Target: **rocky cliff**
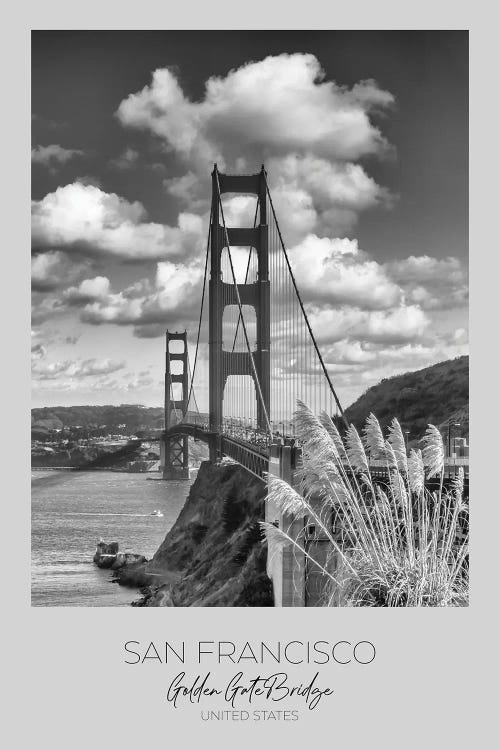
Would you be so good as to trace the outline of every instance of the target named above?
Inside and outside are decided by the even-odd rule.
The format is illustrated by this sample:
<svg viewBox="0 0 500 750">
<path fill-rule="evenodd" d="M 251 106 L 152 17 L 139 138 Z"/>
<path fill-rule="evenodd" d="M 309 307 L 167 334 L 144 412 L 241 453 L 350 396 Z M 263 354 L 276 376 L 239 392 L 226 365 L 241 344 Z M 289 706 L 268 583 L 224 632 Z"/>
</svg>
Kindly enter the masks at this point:
<svg viewBox="0 0 500 750">
<path fill-rule="evenodd" d="M 157 583 L 149 586 L 139 606 L 273 606 L 272 587 L 266 573 L 266 549 L 262 542 L 258 522 L 264 518 L 265 486 L 236 464 L 213 465 L 205 461 L 201 466 L 181 513 L 147 567 L 147 572 L 154 572 Z"/>
</svg>

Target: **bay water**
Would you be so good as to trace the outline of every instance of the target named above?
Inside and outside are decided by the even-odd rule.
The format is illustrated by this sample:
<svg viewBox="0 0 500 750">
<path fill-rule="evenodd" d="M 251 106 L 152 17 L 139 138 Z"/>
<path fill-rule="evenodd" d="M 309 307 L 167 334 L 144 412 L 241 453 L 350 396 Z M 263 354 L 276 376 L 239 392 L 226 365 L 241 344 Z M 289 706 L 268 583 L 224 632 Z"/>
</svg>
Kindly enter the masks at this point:
<svg viewBox="0 0 500 750">
<path fill-rule="evenodd" d="M 98 567 L 91 561 L 99 538 L 107 542 L 118 541 L 121 551 L 142 554 L 150 559 L 174 524 L 189 492 L 190 481 L 159 481 L 160 474 L 132 473 L 105 471 L 33 471 L 31 478 L 32 504 L 31 529 L 32 557 L 32 576 L 31 599 L 32 606 L 127 606 L 140 596 L 140 592 L 111 583 L 112 572 Z M 150 515 L 155 510 L 160 510 L 163 516 Z"/>
</svg>

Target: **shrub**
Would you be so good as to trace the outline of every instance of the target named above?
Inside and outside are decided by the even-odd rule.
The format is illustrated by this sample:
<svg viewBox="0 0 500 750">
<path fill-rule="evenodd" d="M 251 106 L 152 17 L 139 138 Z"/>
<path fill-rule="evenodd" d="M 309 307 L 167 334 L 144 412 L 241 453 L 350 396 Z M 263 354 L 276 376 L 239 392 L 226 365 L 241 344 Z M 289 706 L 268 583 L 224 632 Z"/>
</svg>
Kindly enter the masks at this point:
<svg viewBox="0 0 500 750">
<path fill-rule="evenodd" d="M 193 540 L 196 544 L 200 544 L 206 535 L 208 530 L 207 526 L 201 523 L 195 523 L 191 525 L 191 531 Z"/>
<path fill-rule="evenodd" d="M 245 522 L 246 518 L 246 504 L 240 500 L 236 494 L 230 494 L 224 501 L 221 515 L 223 527 L 226 533 L 231 534 Z"/>
<path fill-rule="evenodd" d="M 464 477 L 462 468 L 447 491 L 444 487 L 444 446 L 439 430 L 433 425 L 428 426 L 421 450 L 411 450 L 408 457 L 402 430 L 397 420 L 393 419 L 386 438 L 373 414 L 368 417 L 361 437 L 353 425 L 348 428 L 344 441 L 328 415 L 316 416 L 300 401 L 295 416 L 296 433 L 303 450 L 303 464 L 298 491 L 282 480 L 270 476 L 268 498 L 292 520 L 305 518 L 304 531 L 297 538 L 271 524 L 262 523 L 270 557 L 281 547 L 292 545 L 308 558 L 324 574 L 327 593 L 326 605 L 336 606 L 463 606 L 468 604 L 468 532 L 461 531 L 468 526 L 468 509 L 463 499 Z M 305 535 L 308 524 L 313 524 L 329 542 L 331 554 L 323 566 L 313 559 L 306 550 Z M 384 461 L 387 479 L 383 484 L 372 476 L 370 465 L 372 458 Z M 432 477 L 439 477 L 438 489 L 431 493 L 424 484 Z"/>
</svg>

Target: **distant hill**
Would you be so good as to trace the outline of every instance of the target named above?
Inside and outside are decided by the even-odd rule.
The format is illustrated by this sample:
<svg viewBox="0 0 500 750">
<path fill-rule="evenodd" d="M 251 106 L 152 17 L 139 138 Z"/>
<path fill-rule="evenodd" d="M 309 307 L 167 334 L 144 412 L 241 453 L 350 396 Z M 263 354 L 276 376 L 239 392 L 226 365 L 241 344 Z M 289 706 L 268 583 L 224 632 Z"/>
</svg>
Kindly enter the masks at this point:
<svg viewBox="0 0 500 750">
<path fill-rule="evenodd" d="M 384 427 L 396 416 L 404 429 L 410 431 L 409 440 L 419 439 L 425 431 L 427 424 L 431 423 L 443 429 L 449 420 L 460 423 L 460 427 L 454 430 L 455 435 L 468 436 L 469 426 L 468 410 L 469 392 L 469 359 L 467 355 L 453 360 L 445 361 L 424 369 L 385 379 L 369 389 L 345 411 L 346 419 L 361 428 L 370 411 L 374 413 Z M 80 406 L 35 408 L 31 410 L 32 422 L 32 432 L 42 435 L 52 429 L 81 426 L 90 430 L 105 425 L 111 434 L 123 424 L 128 434 L 160 429 L 163 422 L 163 407 L 146 407 L 136 404 L 124 404 L 119 406 Z"/>
<path fill-rule="evenodd" d="M 128 433 L 134 433 L 140 430 L 157 429 L 163 425 L 163 407 L 146 407 L 136 404 L 123 404 L 119 406 L 106 405 L 102 406 L 80 406 L 35 408 L 31 409 L 32 430 L 42 428 L 56 429 L 64 427 L 81 427 L 92 430 L 105 424 L 110 432 L 117 430 L 120 425 L 125 425 Z"/>
<path fill-rule="evenodd" d="M 460 423 L 460 427 L 455 428 L 454 435 L 468 436 L 469 426 L 468 412 L 469 392 L 469 359 L 467 355 L 452 360 L 448 360 L 420 370 L 384 379 L 376 385 L 370 388 L 354 403 L 345 410 L 345 415 L 348 421 L 353 423 L 358 429 L 362 427 L 367 416 L 372 412 L 376 415 L 383 427 L 387 426 L 395 416 L 405 430 L 410 430 L 409 439 L 413 440 L 421 438 L 429 422 L 444 430 L 449 420 Z"/>
<path fill-rule="evenodd" d="M 31 413 L 31 432 L 33 438 L 44 437 L 51 431 L 66 428 L 82 428 L 86 430 L 95 431 L 105 426 L 107 433 L 124 432 L 142 437 L 154 435 L 163 428 L 164 418 L 164 407 L 147 407 L 137 404 L 123 404 L 119 406 L 96 406 L 88 405 L 80 406 L 32 408 Z M 200 417 L 207 416 L 200 412 Z M 187 412 L 189 420 L 191 412 Z"/>
</svg>

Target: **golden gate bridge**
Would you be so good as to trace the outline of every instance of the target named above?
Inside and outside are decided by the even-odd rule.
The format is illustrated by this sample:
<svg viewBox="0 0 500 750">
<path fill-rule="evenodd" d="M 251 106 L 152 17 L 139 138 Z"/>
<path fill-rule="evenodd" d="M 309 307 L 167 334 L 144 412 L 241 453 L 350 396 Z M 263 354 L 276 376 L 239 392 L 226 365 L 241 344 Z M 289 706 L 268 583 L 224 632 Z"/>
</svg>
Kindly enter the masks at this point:
<svg viewBox="0 0 500 750">
<path fill-rule="evenodd" d="M 324 411 L 343 420 L 343 411 L 310 324 L 279 226 L 264 166 L 258 173 L 249 175 L 225 175 L 214 165 L 212 176 L 212 195 L 203 284 L 194 361 L 191 368 L 186 333 L 167 332 L 165 380 L 165 431 L 162 442 L 162 465 L 165 478 L 179 478 L 188 474 L 188 436 L 207 442 L 212 462 L 227 455 L 260 479 L 268 472 L 271 456 L 288 446 L 293 460 L 294 446 L 293 416 L 298 398 L 308 403 L 315 412 Z M 245 204 L 254 203 L 253 226 L 227 226 L 226 215 L 229 209 L 228 197 L 244 196 Z M 199 411 L 197 393 L 202 390 L 208 393 L 208 412 Z"/>
<path fill-rule="evenodd" d="M 288 478 L 300 454 L 295 443 L 293 416 L 298 400 L 304 401 L 316 415 L 323 411 L 349 427 L 313 331 L 280 229 L 264 166 L 254 175 L 225 175 L 214 165 L 212 176 L 212 196 L 194 361 L 191 367 L 186 332 L 166 332 L 165 399 L 165 431 L 162 436 L 160 465 L 165 479 L 189 478 L 188 436 L 207 442 L 212 463 L 227 455 L 261 480 L 270 472 Z M 228 196 L 244 198 L 248 215 L 254 219 L 251 227 L 229 226 L 225 216 L 232 212 Z M 459 461 L 448 460 L 447 477 L 455 475 Z M 208 410 L 199 410 L 199 393 L 208 396 Z M 384 461 L 380 467 L 373 466 L 375 474 L 385 474 Z"/>
</svg>

